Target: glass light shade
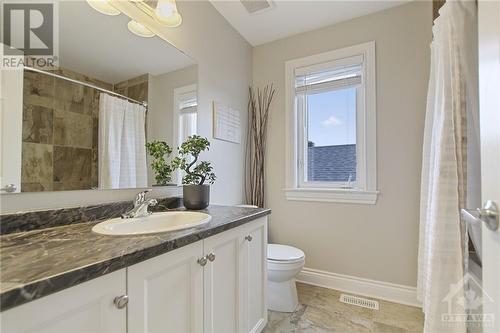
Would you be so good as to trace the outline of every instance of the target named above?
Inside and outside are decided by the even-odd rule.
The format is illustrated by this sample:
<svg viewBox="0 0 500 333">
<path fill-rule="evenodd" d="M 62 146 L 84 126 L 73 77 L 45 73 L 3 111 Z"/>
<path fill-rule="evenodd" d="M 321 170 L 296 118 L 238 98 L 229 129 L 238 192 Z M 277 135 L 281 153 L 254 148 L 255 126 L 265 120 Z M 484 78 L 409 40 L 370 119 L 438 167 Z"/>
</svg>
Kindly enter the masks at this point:
<svg viewBox="0 0 500 333">
<path fill-rule="evenodd" d="M 151 37 L 155 36 L 155 33 L 154 33 L 147 28 L 142 24 L 136 21 L 132 20 L 128 23 L 127 27 L 130 31 L 136 35 L 142 37 Z"/>
<path fill-rule="evenodd" d="M 121 12 L 117 9 L 112 6 L 108 1 L 109 0 L 87 0 L 87 2 L 92 8 L 101 13 L 106 15 L 115 16 L 120 14 Z"/>
<path fill-rule="evenodd" d="M 162 24 L 168 27 L 175 27 L 179 26 L 182 22 L 182 18 L 177 9 L 176 5 L 175 0 L 158 0 L 157 6 L 155 12 L 156 19 Z"/>
</svg>

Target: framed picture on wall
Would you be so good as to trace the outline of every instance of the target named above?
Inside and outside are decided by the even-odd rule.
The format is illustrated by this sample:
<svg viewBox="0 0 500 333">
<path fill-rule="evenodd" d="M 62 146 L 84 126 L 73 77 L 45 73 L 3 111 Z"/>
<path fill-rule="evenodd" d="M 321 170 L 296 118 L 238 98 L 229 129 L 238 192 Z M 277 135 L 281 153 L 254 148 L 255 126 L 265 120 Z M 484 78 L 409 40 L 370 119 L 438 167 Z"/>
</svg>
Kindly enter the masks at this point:
<svg viewBox="0 0 500 333">
<path fill-rule="evenodd" d="M 216 139 L 222 140 L 239 144 L 241 141 L 241 121 L 240 110 L 219 102 L 213 101 L 213 137 Z"/>
</svg>

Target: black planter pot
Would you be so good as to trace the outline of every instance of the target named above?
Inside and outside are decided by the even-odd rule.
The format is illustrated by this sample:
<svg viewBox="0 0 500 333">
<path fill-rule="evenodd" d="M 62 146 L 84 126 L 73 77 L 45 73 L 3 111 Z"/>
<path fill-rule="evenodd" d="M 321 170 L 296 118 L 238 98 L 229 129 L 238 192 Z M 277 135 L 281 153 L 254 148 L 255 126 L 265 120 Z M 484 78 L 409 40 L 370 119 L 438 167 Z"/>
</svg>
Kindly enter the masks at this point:
<svg viewBox="0 0 500 333">
<path fill-rule="evenodd" d="M 208 207 L 210 199 L 210 185 L 183 185 L 183 201 L 184 205 L 187 209 L 196 210 L 200 210 Z"/>
</svg>

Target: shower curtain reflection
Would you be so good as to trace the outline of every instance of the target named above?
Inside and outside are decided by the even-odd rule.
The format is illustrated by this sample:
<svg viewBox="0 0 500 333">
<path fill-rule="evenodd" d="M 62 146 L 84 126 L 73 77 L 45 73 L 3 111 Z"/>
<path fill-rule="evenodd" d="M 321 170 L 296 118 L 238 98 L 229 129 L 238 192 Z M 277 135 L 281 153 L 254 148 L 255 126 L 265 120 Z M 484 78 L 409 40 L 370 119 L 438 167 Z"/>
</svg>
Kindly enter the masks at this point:
<svg viewBox="0 0 500 333">
<path fill-rule="evenodd" d="M 145 128 L 146 110 L 145 106 L 103 93 L 101 92 L 99 106 L 99 189 L 136 188 L 147 187 L 147 168 L 145 144 L 146 140 Z"/>
</svg>

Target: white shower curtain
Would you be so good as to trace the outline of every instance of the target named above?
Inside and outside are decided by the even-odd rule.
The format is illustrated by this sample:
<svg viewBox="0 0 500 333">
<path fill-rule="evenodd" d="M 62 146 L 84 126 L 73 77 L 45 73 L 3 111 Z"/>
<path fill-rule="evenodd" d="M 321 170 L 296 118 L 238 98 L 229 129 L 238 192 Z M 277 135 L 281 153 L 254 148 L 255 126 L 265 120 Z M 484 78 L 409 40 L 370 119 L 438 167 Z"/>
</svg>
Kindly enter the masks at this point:
<svg viewBox="0 0 500 333">
<path fill-rule="evenodd" d="M 433 28 L 434 39 L 431 45 L 431 71 L 428 91 L 424 138 L 421 187 L 419 252 L 418 259 L 418 297 L 422 302 L 425 315 L 424 332 L 466 332 L 466 325 L 462 323 L 450 322 L 446 315 L 464 315 L 467 311 L 463 303 L 464 289 L 461 284 L 467 268 L 467 245 L 465 228 L 460 218 L 460 209 L 465 208 L 467 169 L 467 108 L 477 106 L 477 77 L 475 57 L 477 50 L 475 33 L 476 29 L 476 6 L 474 1 L 458 1 L 448 0 L 441 9 Z"/>
<path fill-rule="evenodd" d="M 146 108 L 136 103 L 132 103 L 124 99 L 101 93 L 99 103 L 99 189 L 106 189 L 147 187 L 147 168 L 145 144 L 146 143 L 145 126 Z"/>
</svg>

